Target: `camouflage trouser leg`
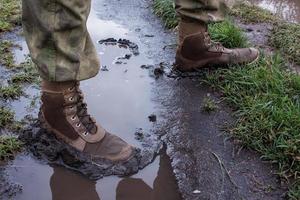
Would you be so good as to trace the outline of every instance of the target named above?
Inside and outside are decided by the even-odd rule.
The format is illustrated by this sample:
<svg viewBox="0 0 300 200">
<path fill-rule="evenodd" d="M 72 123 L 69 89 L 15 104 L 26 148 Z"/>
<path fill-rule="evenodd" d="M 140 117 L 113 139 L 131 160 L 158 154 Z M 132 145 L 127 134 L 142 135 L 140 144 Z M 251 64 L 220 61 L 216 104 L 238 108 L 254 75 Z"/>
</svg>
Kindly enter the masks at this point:
<svg viewBox="0 0 300 200">
<path fill-rule="evenodd" d="M 223 0 L 175 0 L 176 10 L 180 17 L 197 20 L 205 23 L 222 21 L 224 19 L 226 12 L 227 8 L 226 5 Z"/>
<path fill-rule="evenodd" d="M 97 54 L 87 30 L 86 23 L 90 10 L 91 0 L 23 0 L 23 25 L 25 37 L 33 60 L 37 66 L 43 79 L 51 81 L 59 81 L 82 80 L 90 78 L 96 75 L 99 70 L 99 63 Z"/>
</svg>

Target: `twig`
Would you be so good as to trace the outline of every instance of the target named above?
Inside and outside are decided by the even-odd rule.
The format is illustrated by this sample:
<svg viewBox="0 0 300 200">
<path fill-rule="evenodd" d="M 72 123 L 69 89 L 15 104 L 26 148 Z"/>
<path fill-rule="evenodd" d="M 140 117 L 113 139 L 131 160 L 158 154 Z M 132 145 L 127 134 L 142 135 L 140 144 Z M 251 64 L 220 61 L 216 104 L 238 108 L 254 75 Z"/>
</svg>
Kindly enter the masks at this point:
<svg viewBox="0 0 300 200">
<path fill-rule="evenodd" d="M 230 181 L 236 188 L 236 189 L 240 189 L 239 188 L 237 185 L 232 179 L 230 175 L 228 170 L 226 168 L 224 164 L 216 153 L 212 152 L 211 152 L 218 161 L 220 165 L 221 169 L 223 169 L 222 172 L 224 169 Z"/>
</svg>

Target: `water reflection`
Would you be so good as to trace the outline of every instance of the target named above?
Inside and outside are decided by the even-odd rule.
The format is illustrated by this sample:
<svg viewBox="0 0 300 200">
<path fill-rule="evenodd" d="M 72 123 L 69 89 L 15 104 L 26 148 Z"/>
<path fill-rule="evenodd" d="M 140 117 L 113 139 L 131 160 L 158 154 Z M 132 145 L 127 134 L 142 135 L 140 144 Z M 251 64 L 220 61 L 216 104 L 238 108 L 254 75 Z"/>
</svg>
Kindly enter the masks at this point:
<svg viewBox="0 0 300 200">
<path fill-rule="evenodd" d="M 160 166 L 157 175 L 153 184 L 153 188 L 143 181 L 143 179 L 130 177 L 122 179 L 118 184 L 116 191 L 116 200 L 180 200 L 181 198 L 180 194 L 179 194 L 175 179 L 171 169 L 169 157 L 165 154 L 160 155 Z M 50 184 L 52 195 L 52 200 L 64 200 L 68 199 L 77 200 L 101 200 L 101 194 L 98 194 L 96 190 L 96 182 L 89 180 L 78 174 L 72 172 L 64 168 L 56 166 L 52 166 L 54 170 L 53 174 L 50 180 Z M 113 192 L 111 191 L 105 191 L 108 192 Z"/>
<path fill-rule="evenodd" d="M 54 172 L 50 180 L 50 184 L 52 195 L 52 199 L 55 200 L 68 200 L 66 199 L 82 200 L 86 199 L 91 200 L 100 200 L 100 199 L 96 191 L 96 182 L 83 178 L 78 174 L 76 174 L 61 167 L 53 166 Z"/>
<path fill-rule="evenodd" d="M 288 21 L 295 22 L 300 22 L 300 1 L 298 0 L 250 0 L 250 2 L 255 3 L 253 4 L 258 5 L 269 10 L 270 10 L 276 14 L 277 14 L 283 18 Z"/>
</svg>

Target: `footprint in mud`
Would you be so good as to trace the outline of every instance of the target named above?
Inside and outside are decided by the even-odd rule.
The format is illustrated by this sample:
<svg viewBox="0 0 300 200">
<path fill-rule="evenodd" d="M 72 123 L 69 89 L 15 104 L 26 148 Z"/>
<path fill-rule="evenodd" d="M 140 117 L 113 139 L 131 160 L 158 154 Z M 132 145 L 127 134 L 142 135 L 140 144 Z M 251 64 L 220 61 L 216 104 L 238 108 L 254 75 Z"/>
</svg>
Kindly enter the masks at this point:
<svg viewBox="0 0 300 200">
<path fill-rule="evenodd" d="M 154 160 L 163 146 L 161 141 L 155 136 L 149 134 L 145 134 L 142 129 L 138 129 L 135 135 L 137 140 L 141 143 L 142 149 L 136 149 L 133 158 L 124 163 L 113 163 L 110 161 L 103 159 L 95 161 L 87 155 L 60 141 L 52 134 L 48 132 L 44 129 L 40 128 L 39 123 L 36 123 L 22 133 L 19 138 L 23 141 L 27 148 L 37 159 L 62 166 L 80 173 L 92 180 L 97 180 L 107 176 L 116 175 L 121 177 L 131 175 L 136 173 L 147 166 L 154 161 Z"/>
<path fill-rule="evenodd" d="M 106 38 L 108 39 L 99 40 L 98 42 L 99 44 L 112 45 L 117 45 L 121 48 L 129 49 L 131 53 L 135 56 L 138 56 L 140 54 L 139 51 L 138 45 L 134 43 L 129 40 L 125 39 L 118 39 L 118 40 L 114 38 Z M 128 58 L 125 59 L 129 59 L 131 56 Z"/>
<path fill-rule="evenodd" d="M 126 53 L 124 56 L 118 57 L 117 57 L 115 62 L 113 63 L 118 65 L 123 64 L 127 64 L 127 60 L 131 59 L 132 55 L 137 56 L 139 55 L 139 50 L 138 45 L 126 39 L 117 39 L 119 40 L 112 38 L 106 38 L 108 39 L 99 40 L 98 43 L 101 44 L 107 45 L 111 45 L 115 46 L 116 45 L 120 48 L 122 48 L 129 49 L 130 53 Z"/>
</svg>

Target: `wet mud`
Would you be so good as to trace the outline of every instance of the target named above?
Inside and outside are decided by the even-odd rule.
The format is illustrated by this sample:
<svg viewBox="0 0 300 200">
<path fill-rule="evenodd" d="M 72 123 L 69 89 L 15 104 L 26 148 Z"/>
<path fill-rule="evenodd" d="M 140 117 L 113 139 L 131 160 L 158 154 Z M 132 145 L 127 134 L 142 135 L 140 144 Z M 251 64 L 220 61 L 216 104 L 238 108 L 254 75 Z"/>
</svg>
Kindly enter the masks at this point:
<svg viewBox="0 0 300 200">
<path fill-rule="evenodd" d="M 114 38 L 110 38 L 106 39 L 103 39 L 98 41 L 99 44 L 112 45 L 118 45 L 118 47 L 127 49 L 128 48 L 135 56 L 139 55 L 138 45 L 126 39 L 118 39 L 118 40 Z M 125 59 L 128 59 L 132 56 L 126 56 Z M 127 54 L 125 55 L 129 55 L 131 54 Z"/>
<path fill-rule="evenodd" d="M 9 102 L 10 106 L 18 112 L 18 118 L 23 119 L 31 99 L 37 96 L 37 106 L 34 106 L 32 114 L 33 123 L 20 135 L 20 139 L 25 143 L 25 152 L 19 156 L 6 167 L 3 167 L 1 186 L 7 186 L 1 194 L 2 199 L 20 199 L 24 200 L 35 199 L 90 199 L 139 199 L 143 197 L 151 199 L 182 199 L 178 189 L 169 159 L 164 150 L 162 150 L 163 144 L 161 138 L 163 134 L 154 130 L 158 119 L 154 117 L 156 112 L 156 104 L 152 99 L 153 77 L 149 76 L 149 72 L 139 67 L 146 63 L 154 64 L 140 48 L 145 49 L 144 45 L 140 43 L 136 35 L 123 26 L 110 20 L 100 20 L 96 13 L 93 9 L 89 21 L 89 29 L 101 60 L 101 71 L 98 76 L 93 79 L 82 82 L 81 88 L 84 92 L 91 114 L 108 130 L 115 133 L 138 148 L 133 159 L 125 163 L 120 163 L 116 165 L 104 160 L 95 162 L 79 152 L 59 141 L 50 133 L 40 128 L 39 123 L 36 119 L 39 108 L 39 102 L 36 90 L 25 90 L 29 95 L 29 101 L 24 101 L 23 97 L 18 101 Z M 22 62 L 24 58 L 23 54 L 28 53 L 24 41 L 15 41 L 25 47 L 21 50 L 15 50 L 17 62 Z M 78 193 L 72 194 L 68 184 L 62 187 L 61 180 L 78 188 Z M 100 30 L 93 27 L 105 27 Z M 167 186 L 161 184 L 169 183 Z M 15 189 L 14 184 L 19 190 Z"/>
<path fill-rule="evenodd" d="M 171 73 L 176 47 L 176 35 L 172 32 L 165 30 L 162 26 L 161 21 L 154 16 L 149 8 L 151 6 L 149 2 L 143 1 L 131 1 L 126 4 L 126 9 L 124 9 L 124 5 L 120 6 L 118 1 L 103 1 L 106 6 L 102 7 L 97 7 L 100 13 L 110 12 L 110 16 L 100 15 L 105 19 L 110 19 L 112 18 L 132 30 L 139 30 L 137 33 L 144 43 L 148 48 L 147 52 L 148 56 L 154 60 L 154 63 L 164 63 L 164 74 L 155 80 L 154 100 L 159 104 L 157 118 L 162 120 L 158 120 L 156 128 L 157 132 L 166 133 L 162 138 L 167 144 L 167 154 L 171 157 L 173 169 L 178 183 L 179 189 L 184 199 L 277 199 L 283 199 L 286 189 L 274 173 L 276 172 L 275 168 L 269 163 L 263 162 L 258 155 L 251 151 L 246 149 L 242 149 L 238 142 L 232 139 L 221 131 L 222 127 L 230 125 L 234 120 L 231 115 L 231 111 L 229 107 L 223 103 L 219 103 L 217 111 L 210 113 L 203 112 L 201 105 L 203 101 L 208 95 L 219 102 L 219 95 L 209 90 L 207 86 L 200 84 L 202 78 L 197 74 L 183 75 L 179 73 Z M 150 63 L 142 66 L 142 69 L 153 68 Z M 144 36 L 148 34 L 155 36 L 150 38 Z M 130 13 L 126 12 L 131 9 Z"/>
<path fill-rule="evenodd" d="M 58 140 L 52 133 L 40 128 L 41 126 L 39 122 L 34 125 L 31 125 L 29 129 L 24 131 L 20 136 L 21 141 L 26 145 L 26 149 L 30 151 L 36 158 L 47 161 L 52 164 L 60 165 L 62 166 L 78 172 L 84 175 L 91 180 L 97 180 L 102 178 L 105 176 L 117 175 L 122 177 L 132 175 L 138 172 L 152 162 L 160 151 L 162 144 L 152 136 L 148 134 L 147 135 L 140 131 L 135 134 L 139 137 L 135 137 L 141 142 L 142 150 L 137 148 L 135 150 L 131 159 L 125 162 L 114 163 L 108 160 L 102 159 L 92 159 L 87 155 L 73 148 Z"/>
</svg>

